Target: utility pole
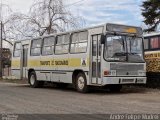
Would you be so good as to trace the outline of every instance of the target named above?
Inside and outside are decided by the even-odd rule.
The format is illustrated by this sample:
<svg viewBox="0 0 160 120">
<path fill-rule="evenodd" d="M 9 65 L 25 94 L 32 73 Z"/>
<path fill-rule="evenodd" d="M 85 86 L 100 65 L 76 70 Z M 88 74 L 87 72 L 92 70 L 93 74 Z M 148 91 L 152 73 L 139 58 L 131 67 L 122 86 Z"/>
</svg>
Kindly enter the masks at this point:
<svg viewBox="0 0 160 120">
<path fill-rule="evenodd" d="M 0 24 L 0 30 L 1 28 L 0 33 L 0 78 L 2 78 L 2 68 L 3 70 L 2 61 L 2 50 L 3 50 L 2 46 L 2 42 L 3 36 L 2 37 L 3 31 L 2 33 L 3 25 L 2 20 Z"/>
<path fill-rule="evenodd" d="M 2 49 L 3 51 L 2 45 L 2 41 L 3 37 L 2 34 L 3 34 L 2 30 L 3 28 L 3 24 L 1 20 L 0 27 L 0 78 L 2 78 L 2 67 L 3 69 L 2 62 Z"/>
<path fill-rule="evenodd" d="M 2 63 L 2 49 L 3 51 L 2 45 L 3 33 L 3 29 L 2 16 L 2 0 L 1 0 L 0 11 L 0 78 L 2 78 L 2 68 L 3 70 L 2 66 L 3 68 Z"/>
</svg>

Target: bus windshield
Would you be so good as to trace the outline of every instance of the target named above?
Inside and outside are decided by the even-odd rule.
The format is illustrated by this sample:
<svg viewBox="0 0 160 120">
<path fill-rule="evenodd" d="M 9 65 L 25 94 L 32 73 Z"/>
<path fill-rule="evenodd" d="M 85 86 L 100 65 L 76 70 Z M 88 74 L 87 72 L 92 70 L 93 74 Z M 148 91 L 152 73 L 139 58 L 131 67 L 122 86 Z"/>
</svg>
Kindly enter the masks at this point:
<svg viewBox="0 0 160 120">
<path fill-rule="evenodd" d="M 104 56 L 107 61 L 114 62 L 118 61 L 119 62 L 126 62 L 124 61 L 131 62 L 144 62 L 143 53 L 143 45 L 142 38 L 139 38 L 127 36 L 117 35 L 118 36 L 112 35 L 108 36 L 106 38 L 104 53 Z"/>
</svg>

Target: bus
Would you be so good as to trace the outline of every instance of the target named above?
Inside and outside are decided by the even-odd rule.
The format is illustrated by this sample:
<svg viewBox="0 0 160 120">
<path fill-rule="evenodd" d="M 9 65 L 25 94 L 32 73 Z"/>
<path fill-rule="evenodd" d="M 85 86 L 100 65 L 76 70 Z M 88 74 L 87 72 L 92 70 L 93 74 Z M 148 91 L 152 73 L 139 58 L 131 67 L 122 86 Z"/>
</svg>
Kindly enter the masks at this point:
<svg viewBox="0 0 160 120">
<path fill-rule="evenodd" d="M 143 50 L 143 42 L 142 29 L 139 27 L 130 26 L 108 23 L 105 24 L 84 29 L 74 31 L 59 33 L 51 35 L 38 37 L 31 40 L 16 41 L 13 46 L 12 63 L 12 75 L 16 76 L 19 80 L 23 78 L 28 79 L 30 86 L 34 88 L 43 86 L 44 82 L 49 82 L 56 83 L 61 85 L 72 84 L 75 89 L 79 92 L 87 92 L 90 86 L 107 86 L 112 91 L 121 91 L 122 85 L 131 84 L 146 84 L 146 64 L 144 59 Z"/>
<path fill-rule="evenodd" d="M 160 32 L 154 32 L 150 33 L 144 34 L 144 50 L 145 54 L 146 66 L 146 70 L 147 72 L 146 71 L 147 77 L 147 85 L 151 87 L 160 87 L 160 78 L 159 80 L 160 76 Z"/>
</svg>

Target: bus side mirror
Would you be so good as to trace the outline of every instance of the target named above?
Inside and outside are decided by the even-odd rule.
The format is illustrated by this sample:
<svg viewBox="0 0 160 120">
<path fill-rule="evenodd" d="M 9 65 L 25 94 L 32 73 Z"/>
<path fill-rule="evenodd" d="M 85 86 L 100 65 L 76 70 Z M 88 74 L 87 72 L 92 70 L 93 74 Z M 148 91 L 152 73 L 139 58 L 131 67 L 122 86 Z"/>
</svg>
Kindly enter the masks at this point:
<svg viewBox="0 0 160 120">
<path fill-rule="evenodd" d="M 101 44 L 105 44 L 105 35 L 102 34 L 101 37 Z"/>
</svg>

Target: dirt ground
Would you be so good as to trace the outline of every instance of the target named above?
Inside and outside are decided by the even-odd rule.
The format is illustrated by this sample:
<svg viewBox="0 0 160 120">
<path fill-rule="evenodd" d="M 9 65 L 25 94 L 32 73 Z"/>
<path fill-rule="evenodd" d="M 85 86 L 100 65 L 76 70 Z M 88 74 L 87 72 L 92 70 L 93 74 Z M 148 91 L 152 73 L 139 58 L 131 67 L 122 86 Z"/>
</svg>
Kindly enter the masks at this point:
<svg viewBox="0 0 160 120">
<path fill-rule="evenodd" d="M 156 114 L 160 113 L 160 89 L 152 89 L 140 87 L 125 87 L 118 93 L 111 93 L 104 89 L 92 90 L 92 92 L 86 94 L 78 93 L 74 89 L 70 88 L 62 89 L 47 86 L 43 88 L 30 88 L 28 84 L 24 83 L 10 83 L 2 81 L 0 83 L 0 113 L 5 113 L 28 114 L 114 114 L 116 113 L 121 114 L 125 113 L 126 114 L 139 114 L 144 113 L 151 114 Z"/>
</svg>

